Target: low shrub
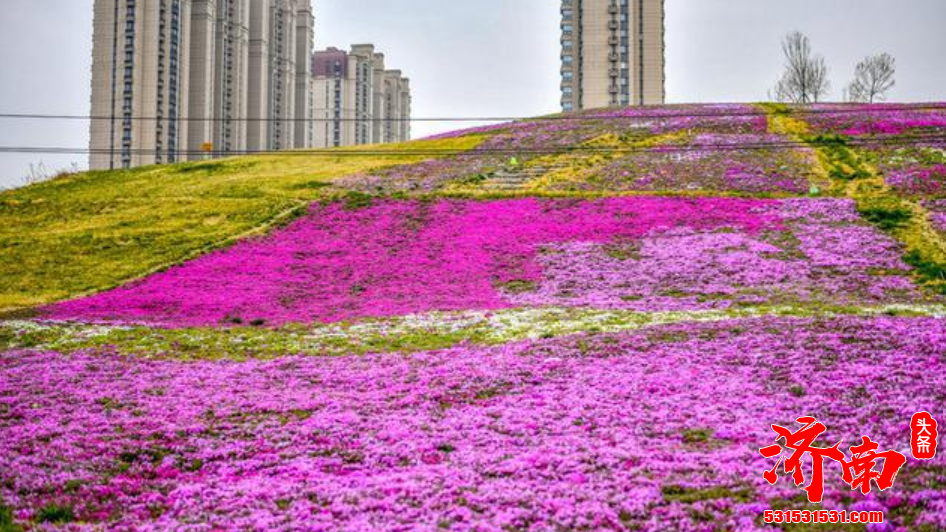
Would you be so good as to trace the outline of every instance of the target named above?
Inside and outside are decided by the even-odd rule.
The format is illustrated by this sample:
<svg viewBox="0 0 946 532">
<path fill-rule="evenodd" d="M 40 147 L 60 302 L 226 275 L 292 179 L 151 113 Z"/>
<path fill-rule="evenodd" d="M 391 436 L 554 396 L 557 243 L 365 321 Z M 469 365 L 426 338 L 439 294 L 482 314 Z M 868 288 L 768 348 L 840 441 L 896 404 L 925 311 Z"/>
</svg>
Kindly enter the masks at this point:
<svg viewBox="0 0 946 532">
<path fill-rule="evenodd" d="M 40 523 L 63 524 L 74 522 L 76 519 L 74 511 L 71 506 L 62 505 L 54 503 L 50 503 L 39 510 L 36 515 L 35 520 Z"/>
<path fill-rule="evenodd" d="M 890 204 L 872 204 L 859 207 L 858 211 L 864 218 L 885 231 L 893 230 L 902 227 L 910 221 L 912 217 L 912 212 L 908 209 L 898 204 L 888 203 Z"/>
<path fill-rule="evenodd" d="M 915 269 L 916 273 L 926 282 L 939 283 L 941 292 L 946 293 L 946 265 L 931 260 L 918 251 L 914 250 L 905 255 L 903 260 Z"/>
</svg>

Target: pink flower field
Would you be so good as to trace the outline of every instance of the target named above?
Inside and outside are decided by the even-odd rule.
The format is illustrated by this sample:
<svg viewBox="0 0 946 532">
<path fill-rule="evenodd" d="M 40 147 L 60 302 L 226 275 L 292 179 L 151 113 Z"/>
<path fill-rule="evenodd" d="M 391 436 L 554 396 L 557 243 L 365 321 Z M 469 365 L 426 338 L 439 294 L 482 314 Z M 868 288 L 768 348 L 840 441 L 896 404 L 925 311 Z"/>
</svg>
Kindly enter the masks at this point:
<svg viewBox="0 0 946 532">
<path fill-rule="evenodd" d="M 317 196 L 305 196 L 285 217 L 174 260 L 134 279 L 85 288 L 0 317 L 0 531 L 259 531 L 325 532 L 937 532 L 946 530 L 946 449 L 925 461 L 914 456 L 913 414 L 925 412 L 946 424 L 946 184 L 942 105 L 711 105 L 593 111 L 483 127 L 439 137 L 470 137 L 470 151 L 431 153 L 429 160 L 377 168 L 361 164 L 352 173 L 304 184 Z M 851 449 L 867 438 L 906 458 L 888 490 L 867 476 L 868 493 L 844 478 L 841 460 L 824 461 L 824 501 L 811 503 L 806 492 L 816 461 L 801 458 L 802 479 L 786 463 L 796 442 L 777 438 L 773 425 L 800 432 L 809 415 L 826 430 L 808 443 L 855 462 L 866 455 Z M 884 524 L 765 523 L 766 510 L 884 512 Z M 121 232 L 78 219 L 88 246 L 103 245 L 96 235 Z M 174 243 L 188 239 L 188 223 L 222 224 L 226 216 L 202 215 L 182 225 Z M 40 213 L 42 200 L 2 207 Z M 151 246 L 151 234 L 129 238 L 128 245 Z M 759 449 L 781 446 L 781 456 L 765 458 Z M 874 474 L 897 461 L 879 458 Z"/>
<path fill-rule="evenodd" d="M 396 531 L 401 530 L 503 531 L 508 530 L 763 530 L 762 510 L 797 505 L 799 491 L 786 481 L 770 487 L 760 474 L 773 466 L 757 452 L 772 439 L 771 422 L 791 426 L 800 413 L 815 414 L 830 428 L 825 437 L 851 446 L 864 433 L 891 449 L 907 449 L 911 413 L 946 402 L 946 331 L 941 320 L 885 319 L 816 320 L 768 319 L 654 328 L 637 334 L 597 335 L 515 343 L 493 348 L 462 347 L 429 353 L 334 358 L 292 357 L 266 362 L 186 364 L 129 359 L 109 352 L 8 352 L 0 356 L 0 430 L 0 469 L 5 475 L 4 496 L 25 520 L 50 507 L 69 508 L 78 522 L 109 522 L 109 529 Z M 861 498 L 840 482 L 840 468 L 826 472 L 827 507 L 884 510 L 892 524 L 884 530 L 942 530 L 946 525 L 946 469 L 942 461 L 908 464 L 895 489 Z"/>
<path fill-rule="evenodd" d="M 115 291 L 55 306 L 46 313 L 50 319 L 185 326 L 209 326 L 256 321 L 272 324 L 325 322 L 441 311 L 556 305 L 647 310 L 685 310 L 804 301 L 838 304 L 882 304 L 915 302 L 923 297 L 908 278 L 910 267 L 901 261 L 898 243 L 861 221 L 848 200 L 787 200 L 615 198 L 595 201 L 538 200 L 386 202 L 353 211 L 340 205 L 314 206 L 307 217 L 264 239 L 249 241 Z"/>
</svg>

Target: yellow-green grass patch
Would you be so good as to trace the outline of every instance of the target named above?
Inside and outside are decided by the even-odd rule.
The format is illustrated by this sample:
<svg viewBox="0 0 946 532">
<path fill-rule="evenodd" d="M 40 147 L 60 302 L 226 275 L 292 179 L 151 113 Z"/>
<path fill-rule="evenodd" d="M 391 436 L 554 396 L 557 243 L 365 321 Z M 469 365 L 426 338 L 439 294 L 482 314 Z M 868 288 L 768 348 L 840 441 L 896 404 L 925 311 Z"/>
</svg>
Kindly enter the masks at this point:
<svg viewBox="0 0 946 532">
<path fill-rule="evenodd" d="M 0 248 L 4 251 L 0 266 L 0 312 L 9 312 L 108 289 L 259 232 L 299 214 L 311 202 L 345 193 L 330 186 L 336 178 L 392 165 L 407 164 L 473 149 L 484 139 L 480 135 L 447 139 L 418 141 L 382 147 L 372 146 L 325 151 L 272 154 L 117 171 L 95 171 L 67 176 L 28 187 L 0 193 Z"/>
</svg>

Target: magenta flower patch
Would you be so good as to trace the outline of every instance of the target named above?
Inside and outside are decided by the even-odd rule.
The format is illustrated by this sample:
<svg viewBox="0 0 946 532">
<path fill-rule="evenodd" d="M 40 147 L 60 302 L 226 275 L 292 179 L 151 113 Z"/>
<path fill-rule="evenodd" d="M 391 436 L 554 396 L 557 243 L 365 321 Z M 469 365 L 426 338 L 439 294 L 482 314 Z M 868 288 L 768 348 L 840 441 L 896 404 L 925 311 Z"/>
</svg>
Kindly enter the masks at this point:
<svg viewBox="0 0 946 532">
<path fill-rule="evenodd" d="M 488 348 L 459 347 L 441 352 L 337 358 L 294 357 L 271 361 L 176 363 L 130 358 L 108 353 L 1 352 L 0 361 L 0 496 L 24 520 L 35 519 L 50 508 L 68 508 L 82 530 L 252 530 L 381 532 L 450 530 L 458 532 L 493 530 L 707 531 L 707 520 L 719 530 L 758 531 L 761 513 L 801 494 L 789 481 L 770 486 L 762 476 L 773 465 L 757 451 L 772 442 L 771 423 L 789 424 L 801 415 L 814 413 L 830 428 L 824 438 L 850 446 L 866 433 L 891 448 L 910 449 L 910 416 L 929 409 L 942 420 L 946 379 L 946 329 L 939 319 L 848 318 L 828 321 L 763 318 L 712 324 L 679 324 L 633 333 L 529 341 Z M 892 489 L 867 498 L 852 493 L 836 463 L 826 470 L 825 505 L 833 510 L 878 508 L 895 529 L 942 530 L 946 525 L 946 495 L 942 463 L 909 462 Z"/>
<path fill-rule="evenodd" d="M 778 135 L 762 134 L 713 134 L 698 134 L 686 147 L 674 146 L 658 147 L 642 153 L 635 153 L 619 159 L 602 168 L 583 188 L 596 190 L 673 191 L 707 191 L 803 195 L 808 193 L 811 185 L 806 176 L 814 165 L 815 157 L 811 150 L 778 148 L 787 141 Z M 755 146 L 758 148 L 745 148 L 741 146 Z"/>
<path fill-rule="evenodd" d="M 874 104 L 872 105 L 816 105 L 811 107 L 812 113 L 803 115 L 803 119 L 812 125 L 813 129 L 822 133 L 836 133 L 857 137 L 871 136 L 880 137 L 940 131 L 946 127 L 946 106 L 942 105 Z"/>
<path fill-rule="evenodd" d="M 536 259 L 542 246 L 575 241 L 604 243 L 620 239 L 638 240 L 648 234 L 685 226 L 698 230 L 725 229 L 753 233 L 782 226 L 778 215 L 762 212 L 766 201 L 730 199 L 705 199 L 619 198 L 595 201 L 530 200 L 492 201 L 380 202 L 369 208 L 348 211 L 340 205 L 313 206 L 307 217 L 265 238 L 245 242 L 119 289 L 82 300 L 64 303 L 49 309 L 50 318 L 141 322 L 174 325 L 213 325 L 235 320 L 264 320 L 268 323 L 331 321 L 398 315 L 438 310 L 489 309 L 506 308 L 515 304 L 504 297 L 503 287 L 527 287 L 542 282 L 542 268 Z"/>
<path fill-rule="evenodd" d="M 614 198 L 594 201 L 540 200 L 399 202 L 385 200 L 365 209 L 349 210 L 340 205 L 313 206 L 307 217 L 265 238 L 248 241 L 121 288 L 92 297 L 53 306 L 45 315 L 55 319 L 147 323 L 174 326 L 200 326 L 233 323 L 271 324 L 329 322 L 430 312 L 555 305 L 658 310 L 725 308 L 731 305 L 815 301 L 851 304 L 907 303 L 920 297 L 905 274 L 873 276 L 873 269 L 907 272 L 897 242 L 858 221 L 852 202 L 844 200 L 790 200 Z"/>
<path fill-rule="evenodd" d="M 889 171 L 886 180 L 889 185 L 901 193 L 909 195 L 941 196 L 946 194 L 946 164 L 938 164 L 928 167 L 915 167 Z"/>
</svg>

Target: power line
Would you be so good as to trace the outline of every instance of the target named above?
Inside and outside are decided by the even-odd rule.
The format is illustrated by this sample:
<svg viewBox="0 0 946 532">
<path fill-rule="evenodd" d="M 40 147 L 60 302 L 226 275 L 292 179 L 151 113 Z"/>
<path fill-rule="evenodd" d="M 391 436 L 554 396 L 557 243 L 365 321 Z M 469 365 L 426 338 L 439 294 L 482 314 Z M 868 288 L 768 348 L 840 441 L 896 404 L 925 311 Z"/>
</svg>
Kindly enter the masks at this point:
<svg viewBox="0 0 946 532">
<path fill-rule="evenodd" d="M 625 108 L 623 112 L 631 112 L 627 115 L 614 114 L 622 112 L 607 109 L 584 111 L 579 113 L 529 117 L 496 116 L 482 117 L 427 117 L 367 118 L 345 117 L 309 118 L 254 118 L 212 117 L 179 117 L 175 118 L 142 116 L 125 117 L 120 115 L 112 116 L 81 115 L 75 114 L 13 113 L 0 113 L 0 119 L 37 120 L 127 121 L 229 122 L 243 123 L 297 122 L 482 122 L 547 121 L 654 120 L 658 119 L 732 117 L 731 118 L 768 116 L 772 114 L 763 110 L 743 111 L 728 111 L 724 110 L 695 112 L 634 113 L 634 109 L 648 109 L 646 106 L 637 108 Z M 836 109 L 814 108 L 789 108 L 788 114 L 806 116 L 811 115 L 862 114 L 869 117 L 873 115 L 909 111 L 946 111 L 946 104 L 897 104 L 868 109 L 855 107 Z"/>
<path fill-rule="evenodd" d="M 475 148 L 471 151 L 446 148 L 431 148 L 401 149 L 385 148 L 340 150 L 336 149 L 293 150 L 283 151 L 242 150 L 229 152 L 220 155 L 230 156 L 253 155 L 266 155 L 344 158 L 348 157 L 415 156 L 435 156 L 468 155 L 472 156 L 495 155 L 521 156 L 528 155 L 607 154 L 716 152 L 729 152 L 812 148 L 810 144 L 798 141 L 787 140 L 783 141 L 762 141 L 753 143 L 672 145 L 652 147 L 600 147 L 576 145 L 544 148 L 534 147 L 512 148 Z M 946 143 L 946 133 L 904 137 L 851 139 L 845 144 L 854 147 L 903 147 L 940 142 Z M 0 146 L 0 153 L 39 154 L 69 154 L 74 155 L 103 154 L 110 155 L 114 150 L 88 148 L 54 147 Z M 124 151 L 134 155 L 173 155 L 177 156 L 210 155 L 206 152 L 190 150 L 133 149 Z"/>
</svg>

